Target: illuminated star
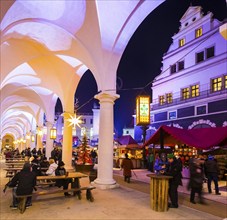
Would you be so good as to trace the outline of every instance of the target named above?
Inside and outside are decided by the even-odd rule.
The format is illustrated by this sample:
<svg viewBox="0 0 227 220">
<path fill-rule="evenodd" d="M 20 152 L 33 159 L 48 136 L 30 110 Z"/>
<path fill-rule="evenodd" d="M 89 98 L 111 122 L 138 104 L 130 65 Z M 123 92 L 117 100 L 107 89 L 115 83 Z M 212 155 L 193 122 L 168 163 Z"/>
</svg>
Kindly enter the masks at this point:
<svg viewBox="0 0 227 220">
<path fill-rule="evenodd" d="M 70 119 L 67 119 L 68 122 L 70 122 L 69 126 L 72 126 L 73 124 L 74 128 L 77 126 L 81 128 L 80 124 L 83 122 L 80 120 L 81 116 L 77 117 L 76 118 L 76 113 L 75 115 L 71 116 L 73 115 L 70 115 Z"/>
</svg>

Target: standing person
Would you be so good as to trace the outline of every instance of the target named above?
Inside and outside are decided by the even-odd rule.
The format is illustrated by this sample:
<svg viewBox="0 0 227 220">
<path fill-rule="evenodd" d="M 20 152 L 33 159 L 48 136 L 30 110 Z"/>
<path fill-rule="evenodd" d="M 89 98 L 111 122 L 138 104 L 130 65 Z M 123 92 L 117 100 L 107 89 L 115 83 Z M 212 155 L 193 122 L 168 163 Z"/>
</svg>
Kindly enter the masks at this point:
<svg viewBox="0 0 227 220">
<path fill-rule="evenodd" d="M 131 160 L 131 159 L 128 158 L 128 154 L 125 154 L 125 157 L 122 162 L 121 166 L 123 169 L 124 181 L 130 183 L 131 173 L 132 168 L 133 170 L 133 164 Z"/>
<path fill-rule="evenodd" d="M 169 181 L 169 195 L 171 203 L 167 206 L 170 208 L 178 208 L 178 192 L 177 190 L 179 185 L 182 185 L 182 173 L 181 175 L 182 166 L 181 164 L 176 158 L 173 154 L 168 154 L 167 156 L 169 164 L 167 166 L 165 171 L 161 171 L 165 174 L 164 175 L 172 176 L 172 177 Z"/>
<path fill-rule="evenodd" d="M 193 158 L 193 159 L 190 160 L 189 166 L 190 176 L 189 185 L 189 189 L 191 188 L 190 198 L 190 202 L 194 204 L 196 204 L 195 199 L 195 193 L 198 193 L 199 201 L 199 203 L 204 204 L 204 202 L 202 196 L 202 190 L 204 177 L 204 173 L 202 165 L 202 160 Z"/>
<path fill-rule="evenodd" d="M 211 183 L 213 179 L 215 186 L 215 191 L 216 195 L 221 195 L 221 193 L 219 193 L 218 180 L 218 176 L 219 170 L 217 162 L 212 155 L 209 155 L 207 160 L 205 161 L 204 166 L 205 174 L 207 178 L 207 182 L 208 190 L 209 193 L 212 193 L 211 187 Z"/>
<path fill-rule="evenodd" d="M 64 167 L 65 163 L 62 161 L 60 161 L 56 170 L 55 171 L 55 175 L 58 176 L 66 175 L 66 169 Z M 63 189 L 66 190 L 68 189 L 68 186 L 70 182 L 70 179 L 62 179 L 60 180 L 56 180 L 56 186 L 59 187 L 63 186 Z M 64 192 L 65 197 L 66 196 L 70 196 L 70 195 L 68 192 Z"/>
<path fill-rule="evenodd" d="M 19 195 L 28 195 L 32 194 L 33 190 L 34 188 L 35 190 L 36 182 L 36 174 L 33 172 L 32 171 L 31 165 L 29 163 L 25 163 L 22 170 L 15 175 L 12 179 L 7 186 L 10 187 L 17 187 L 13 189 L 16 194 Z M 13 208 L 17 208 L 18 204 L 18 203 L 17 199 L 13 196 L 13 204 L 9 207 Z M 26 207 L 27 207 L 32 205 L 32 197 L 28 197 L 26 203 Z"/>
<path fill-rule="evenodd" d="M 162 175 L 165 171 L 168 164 L 168 161 L 165 153 L 162 153 L 160 158 L 158 154 L 157 153 L 155 162 L 154 167 L 155 173 L 159 174 L 161 173 Z"/>
<path fill-rule="evenodd" d="M 95 150 L 93 148 L 91 152 L 92 163 L 95 164 L 96 162 L 97 154 Z"/>
<path fill-rule="evenodd" d="M 152 172 L 153 172 L 153 167 L 154 155 L 151 153 L 149 153 L 148 158 L 148 170 Z"/>
</svg>

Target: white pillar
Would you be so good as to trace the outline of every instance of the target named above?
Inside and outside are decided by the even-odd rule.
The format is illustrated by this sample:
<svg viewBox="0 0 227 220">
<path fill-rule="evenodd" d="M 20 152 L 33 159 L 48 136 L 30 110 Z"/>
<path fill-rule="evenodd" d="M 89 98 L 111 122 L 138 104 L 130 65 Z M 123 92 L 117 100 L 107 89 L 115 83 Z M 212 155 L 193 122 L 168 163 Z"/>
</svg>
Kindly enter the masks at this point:
<svg viewBox="0 0 227 220">
<path fill-rule="evenodd" d="M 113 109 L 114 101 L 121 96 L 114 94 L 105 93 L 101 93 L 99 94 L 94 97 L 100 101 L 100 122 L 99 133 L 98 156 L 98 174 L 97 178 L 94 182 L 98 188 L 105 189 L 117 187 L 116 182 L 113 178 L 113 144 L 114 122 Z"/>
<path fill-rule="evenodd" d="M 53 125 L 54 124 L 50 122 L 46 122 L 47 131 L 46 140 L 46 147 L 45 151 L 46 149 L 45 155 L 47 158 L 48 160 L 51 156 L 51 151 L 53 150 L 53 146 L 54 140 L 50 139 L 50 129 L 51 129 Z"/>
<path fill-rule="evenodd" d="M 74 113 L 65 112 L 64 114 L 63 112 L 64 122 L 63 138 L 62 155 L 62 159 L 65 164 L 65 168 L 68 170 L 73 169 L 72 164 L 72 127 L 69 122 L 68 119 L 70 119 L 70 115 L 73 115 Z"/>
</svg>

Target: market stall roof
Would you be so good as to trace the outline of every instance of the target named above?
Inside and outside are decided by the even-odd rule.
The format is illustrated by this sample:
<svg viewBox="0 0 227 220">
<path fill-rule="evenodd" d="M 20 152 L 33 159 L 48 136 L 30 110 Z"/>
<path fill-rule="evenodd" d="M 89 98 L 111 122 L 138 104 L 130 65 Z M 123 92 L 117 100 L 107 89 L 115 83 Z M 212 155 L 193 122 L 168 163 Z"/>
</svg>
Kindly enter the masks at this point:
<svg viewBox="0 0 227 220">
<path fill-rule="evenodd" d="M 227 145 L 227 127 L 203 128 L 189 129 L 191 130 L 177 128 L 175 127 L 171 127 L 163 125 L 154 133 L 148 141 L 146 141 L 144 145 L 146 146 L 152 144 L 160 144 L 160 137 L 163 137 L 163 141 L 164 145 L 173 146 L 176 144 L 185 144 L 189 146 L 198 148 L 206 150 L 211 148 L 215 146 L 223 146 Z"/>
<path fill-rule="evenodd" d="M 141 148 L 141 146 L 130 136 L 132 135 L 125 135 L 121 137 L 116 141 L 121 145 L 126 145 L 126 148 Z"/>
</svg>

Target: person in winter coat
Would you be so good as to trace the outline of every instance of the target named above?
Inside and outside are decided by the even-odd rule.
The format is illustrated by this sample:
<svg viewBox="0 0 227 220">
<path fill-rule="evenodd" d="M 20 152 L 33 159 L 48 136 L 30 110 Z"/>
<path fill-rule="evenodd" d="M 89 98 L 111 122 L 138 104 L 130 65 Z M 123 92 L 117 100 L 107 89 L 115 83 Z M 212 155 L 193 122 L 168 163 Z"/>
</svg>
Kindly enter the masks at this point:
<svg viewBox="0 0 227 220">
<path fill-rule="evenodd" d="M 62 161 L 60 161 L 56 170 L 55 171 L 55 175 L 58 176 L 66 175 L 66 173 L 67 173 L 65 168 L 64 167 L 65 163 Z M 63 179 L 59 180 L 56 180 L 56 186 L 60 188 L 62 185 L 64 190 L 68 189 L 68 186 L 71 180 L 69 179 Z M 67 192 L 65 192 L 64 194 L 65 196 L 69 196 L 71 195 Z"/>
<path fill-rule="evenodd" d="M 133 170 L 133 164 L 131 160 L 131 159 L 128 158 L 128 154 L 125 154 L 125 157 L 122 162 L 121 166 L 123 169 L 124 181 L 130 183 L 131 173 L 132 168 Z"/>
<path fill-rule="evenodd" d="M 207 160 L 205 161 L 204 166 L 205 174 L 208 180 L 207 182 L 208 192 L 211 193 L 212 193 L 211 186 L 212 179 L 214 181 L 215 189 L 216 196 L 217 195 L 221 195 L 221 193 L 219 191 L 218 182 L 218 178 L 219 170 L 217 162 L 212 155 L 209 155 Z"/>
<path fill-rule="evenodd" d="M 16 174 L 8 184 L 7 186 L 10 187 L 16 187 L 13 189 L 15 193 L 16 192 L 17 195 L 28 195 L 32 194 L 33 190 L 34 188 L 35 190 L 36 182 L 36 174 L 33 172 L 32 171 L 31 165 L 29 163 L 25 163 L 22 170 Z M 18 200 L 13 196 L 13 204 L 9 207 L 13 208 L 17 208 L 18 204 Z M 32 197 L 28 197 L 26 203 L 26 207 L 31 206 L 32 204 Z"/>
<path fill-rule="evenodd" d="M 195 193 L 198 193 L 199 201 L 199 203 L 204 204 L 204 202 L 202 196 L 202 191 L 204 176 L 204 172 L 203 167 L 202 165 L 203 161 L 199 159 L 194 158 L 190 161 L 189 165 L 190 177 L 188 188 L 191 189 L 190 198 L 190 202 L 194 204 L 196 204 L 195 199 Z"/>
<path fill-rule="evenodd" d="M 154 169 L 156 174 L 161 174 L 165 172 L 168 162 L 167 158 L 165 153 L 161 153 L 160 158 L 158 154 L 157 153 L 155 162 L 154 166 Z"/>
<path fill-rule="evenodd" d="M 169 164 L 168 163 L 166 169 L 163 174 L 168 176 L 172 176 L 172 177 L 169 181 L 169 195 L 171 203 L 169 203 L 168 207 L 171 208 L 178 208 L 178 192 L 177 190 L 179 185 L 182 185 L 182 175 L 181 173 L 182 169 L 182 165 L 176 157 L 172 154 L 167 154 L 167 156 Z"/>
<path fill-rule="evenodd" d="M 55 162 L 55 160 L 51 158 L 50 160 L 49 158 L 49 163 L 50 165 L 47 171 L 46 170 L 46 175 L 55 176 L 55 170 L 56 170 L 58 166 Z"/>
</svg>

